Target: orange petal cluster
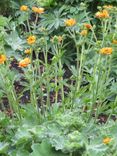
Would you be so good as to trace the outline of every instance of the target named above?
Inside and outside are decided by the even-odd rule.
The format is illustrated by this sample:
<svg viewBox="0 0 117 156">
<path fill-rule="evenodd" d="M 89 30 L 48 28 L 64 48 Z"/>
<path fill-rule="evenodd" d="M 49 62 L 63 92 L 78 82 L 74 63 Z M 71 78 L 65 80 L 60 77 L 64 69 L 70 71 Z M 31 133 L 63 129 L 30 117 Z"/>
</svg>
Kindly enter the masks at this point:
<svg viewBox="0 0 117 156">
<path fill-rule="evenodd" d="M 112 139 L 108 137 L 106 138 L 104 138 L 103 141 L 104 144 L 109 144 L 110 143 Z"/>
<path fill-rule="evenodd" d="M 109 14 L 107 10 L 104 10 L 97 12 L 95 16 L 97 17 L 95 18 L 109 18 Z"/>
<path fill-rule="evenodd" d="M 65 25 L 69 27 L 71 27 L 75 25 L 76 24 L 76 20 L 72 18 L 70 19 L 65 20 Z"/>
<path fill-rule="evenodd" d="M 0 64 L 4 64 L 4 63 L 6 60 L 6 56 L 4 54 L 0 54 Z"/>
<path fill-rule="evenodd" d="M 111 47 L 107 47 L 100 49 L 99 53 L 100 51 L 100 55 L 101 54 L 109 55 L 112 54 L 113 50 Z"/>
<path fill-rule="evenodd" d="M 24 5 L 23 4 L 20 8 L 20 11 L 28 11 L 28 6 Z"/>
<path fill-rule="evenodd" d="M 36 42 L 36 38 L 33 34 L 31 37 L 30 35 L 27 39 L 27 43 L 30 45 L 34 44 Z"/>
<path fill-rule="evenodd" d="M 84 24 L 85 28 L 90 29 L 92 29 L 92 25 L 87 23 Z"/>
<path fill-rule="evenodd" d="M 31 62 L 29 58 L 26 58 L 22 60 L 19 62 L 19 67 L 27 67 Z"/>
<path fill-rule="evenodd" d="M 44 13 L 44 8 L 32 7 L 32 11 L 36 13 L 40 14 Z"/>
</svg>

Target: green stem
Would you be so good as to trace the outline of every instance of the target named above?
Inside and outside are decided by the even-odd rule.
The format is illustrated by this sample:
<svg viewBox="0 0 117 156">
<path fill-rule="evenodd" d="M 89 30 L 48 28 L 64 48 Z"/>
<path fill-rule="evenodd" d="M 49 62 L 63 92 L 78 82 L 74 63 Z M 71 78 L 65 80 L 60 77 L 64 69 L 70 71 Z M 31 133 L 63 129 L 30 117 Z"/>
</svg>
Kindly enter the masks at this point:
<svg viewBox="0 0 117 156">
<path fill-rule="evenodd" d="M 50 85 L 49 84 L 50 80 L 48 75 L 47 77 L 47 81 L 46 79 L 47 83 L 47 108 L 48 106 L 47 110 L 49 108 L 50 110 Z M 48 70 L 48 49 L 47 45 L 48 46 L 46 41 L 44 53 L 45 65 L 45 70 L 49 71 Z"/>
<path fill-rule="evenodd" d="M 115 102 L 113 102 L 112 109 L 112 110 L 106 122 L 107 125 L 111 117 L 115 110 L 114 111 L 116 104 L 117 106 L 117 97 L 116 95 Z"/>
<path fill-rule="evenodd" d="M 56 68 L 55 71 L 55 85 L 56 89 L 55 94 L 55 103 L 59 102 L 58 101 L 58 87 L 57 82 L 58 84 L 57 73 L 57 67 L 54 68 Z"/>
<path fill-rule="evenodd" d="M 84 50 L 84 43 L 81 48 L 82 48 L 81 51 L 80 61 L 79 70 L 78 69 L 79 73 L 78 71 L 78 78 L 77 87 L 77 91 L 78 93 L 80 88 L 82 77 L 82 68 L 83 64 Z"/>
<path fill-rule="evenodd" d="M 36 14 L 35 25 L 35 29 L 37 24 L 38 20 L 39 16 L 40 15 Z"/>
<path fill-rule="evenodd" d="M 10 109 L 13 110 L 19 120 L 21 119 L 20 108 L 19 110 L 19 105 L 18 101 L 16 97 L 17 97 L 15 92 L 14 87 L 12 83 L 8 78 L 8 77 L 3 75 L 1 70 L 0 74 L 4 84 L 4 88 L 6 92 L 7 97 L 9 102 Z M 9 85 L 10 89 L 8 87 Z"/>
<path fill-rule="evenodd" d="M 42 83 L 40 81 L 40 104 L 42 108 L 42 112 L 44 113 L 45 108 L 44 107 L 43 100 L 43 96 Z M 39 52 L 37 52 L 37 73 L 38 77 L 37 75 L 38 79 L 41 78 L 41 74 L 40 65 L 40 60 L 38 58 Z"/>
<path fill-rule="evenodd" d="M 76 84 L 77 83 L 78 83 L 78 79 L 79 71 L 78 73 L 79 65 L 79 51 L 80 45 L 77 44 L 76 36 L 74 32 L 72 35 L 72 31 L 71 33 L 69 29 L 69 32 L 73 39 L 75 44 L 76 49 L 77 61 L 76 59 L 77 64 L 76 62 L 77 66 L 76 64 L 77 68 L 76 66 L 77 72 Z M 76 86 L 75 84 L 75 89 L 74 90 L 71 97 L 71 107 L 73 107 L 74 101 L 76 94 L 78 84 Z M 80 39 L 81 41 L 81 38 Z M 80 41 L 79 40 L 79 42 L 80 42 Z"/>
<path fill-rule="evenodd" d="M 30 23 L 29 24 L 29 19 L 27 19 L 27 24 L 29 33 L 31 34 Z"/>
<path fill-rule="evenodd" d="M 106 77 L 106 83 L 109 78 L 110 72 L 111 74 L 111 64 L 112 60 L 112 56 L 113 55 L 109 56 L 109 65 Z M 107 65 L 108 65 L 108 64 L 107 63 Z"/>
<path fill-rule="evenodd" d="M 92 97 L 91 104 L 90 112 L 88 118 L 88 122 L 92 116 L 92 114 L 94 110 L 94 105 L 96 101 L 97 98 L 98 88 L 99 83 L 98 85 L 99 79 L 99 75 L 98 76 L 98 82 L 96 82 L 95 83 L 95 78 L 93 83 L 91 83 L 90 89 L 89 89 L 91 92 Z M 101 55 L 99 55 L 98 58 L 97 63 L 94 68 L 93 74 L 92 78 L 93 77 L 94 79 L 97 73 L 98 71 L 98 74 L 100 73 L 101 69 L 99 66 L 100 65 L 101 59 Z M 99 68 L 99 72 L 98 70 L 98 66 Z"/>
<path fill-rule="evenodd" d="M 30 94 L 31 98 L 30 96 L 31 104 L 38 110 L 37 102 L 35 88 L 36 77 L 35 74 L 35 70 L 33 66 L 34 65 L 30 66 L 33 68 L 29 69 L 32 71 L 29 79 L 30 83 Z"/>
<path fill-rule="evenodd" d="M 61 76 L 60 79 L 61 82 L 59 83 L 62 83 L 61 88 L 62 101 L 63 104 L 64 100 L 64 91 L 63 80 L 63 76 Z M 59 61 L 59 66 L 61 72 L 63 70 L 62 65 L 61 58 Z"/>
<path fill-rule="evenodd" d="M 64 102 L 64 91 L 63 80 L 63 76 L 60 77 L 60 81 L 59 85 L 61 85 L 61 91 L 62 103 Z M 55 47 L 54 45 L 55 52 L 57 56 L 60 56 L 61 50 L 61 46 L 63 45 L 59 46 L 58 43 Z M 56 69 L 58 70 L 58 67 L 60 71 L 62 72 L 63 70 L 62 61 L 61 63 L 61 58 L 59 58 L 59 64 L 58 62 L 59 66 L 60 67 L 57 66 L 57 62 L 56 65 Z M 57 96 L 58 92 L 57 90 L 56 97 L 57 98 L 58 98 L 58 94 Z M 57 76 L 57 71 L 56 72 L 56 76 Z M 57 80 L 56 78 L 54 79 Z M 57 86 L 57 83 L 56 84 Z M 61 83 L 62 83 L 63 84 L 61 84 Z"/>
<path fill-rule="evenodd" d="M 73 154 L 71 152 L 69 156 L 72 156 Z"/>
</svg>

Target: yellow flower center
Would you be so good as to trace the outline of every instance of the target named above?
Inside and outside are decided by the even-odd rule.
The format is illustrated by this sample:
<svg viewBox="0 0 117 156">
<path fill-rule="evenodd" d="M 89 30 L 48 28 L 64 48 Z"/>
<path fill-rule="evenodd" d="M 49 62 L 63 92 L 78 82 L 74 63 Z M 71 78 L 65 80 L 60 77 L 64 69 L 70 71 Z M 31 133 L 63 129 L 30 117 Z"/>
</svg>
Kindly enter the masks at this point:
<svg viewBox="0 0 117 156">
<path fill-rule="evenodd" d="M 108 138 L 104 138 L 103 141 L 104 144 L 108 144 L 113 140 L 111 138 L 107 137 Z"/>
<path fill-rule="evenodd" d="M 32 7 L 32 11 L 36 13 L 40 14 L 44 13 L 44 8 Z"/>
<path fill-rule="evenodd" d="M 19 67 L 27 67 L 31 62 L 29 58 L 26 58 L 22 60 L 19 62 Z"/>
<path fill-rule="evenodd" d="M 109 14 L 107 10 L 103 10 L 96 13 L 96 18 L 109 18 Z"/>
<path fill-rule="evenodd" d="M 20 7 L 20 11 L 27 11 L 28 10 L 28 6 L 24 5 L 23 5 Z"/>
<path fill-rule="evenodd" d="M 4 63 L 6 60 L 6 56 L 4 54 L 0 54 L 0 64 L 4 64 Z"/>
<path fill-rule="evenodd" d="M 74 26 L 76 24 L 76 20 L 71 18 L 72 19 L 68 19 L 65 21 L 65 25 L 69 27 Z"/>
<path fill-rule="evenodd" d="M 101 54 L 109 55 L 112 54 L 113 50 L 111 47 L 107 47 L 100 49 L 99 53 L 100 51 L 100 55 Z"/>
<path fill-rule="evenodd" d="M 29 36 L 27 39 L 27 43 L 30 45 L 34 44 L 36 41 L 36 37 L 34 36 Z"/>
</svg>

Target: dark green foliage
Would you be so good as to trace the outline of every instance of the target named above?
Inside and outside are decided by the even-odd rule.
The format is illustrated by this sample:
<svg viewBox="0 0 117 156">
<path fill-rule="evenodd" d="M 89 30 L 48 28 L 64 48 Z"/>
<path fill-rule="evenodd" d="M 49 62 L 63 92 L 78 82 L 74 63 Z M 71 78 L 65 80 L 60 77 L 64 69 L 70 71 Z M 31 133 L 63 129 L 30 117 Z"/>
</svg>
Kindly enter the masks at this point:
<svg viewBox="0 0 117 156">
<path fill-rule="evenodd" d="M 0 14 L 7 14 L 8 15 L 9 10 L 10 12 L 9 6 L 10 8 L 10 2 L 11 1 L 7 0 L 2 1 L 4 0 L 0 0 Z"/>
</svg>

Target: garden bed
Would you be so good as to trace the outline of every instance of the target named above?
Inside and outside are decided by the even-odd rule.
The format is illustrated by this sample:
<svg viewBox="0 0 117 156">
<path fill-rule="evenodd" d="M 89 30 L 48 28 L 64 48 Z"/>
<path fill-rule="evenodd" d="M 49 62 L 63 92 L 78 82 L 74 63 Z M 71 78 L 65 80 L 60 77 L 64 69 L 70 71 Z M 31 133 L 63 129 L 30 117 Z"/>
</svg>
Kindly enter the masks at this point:
<svg viewBox="0 0 117 156">
<path fill-rule="evenodd" d="M 1 32 L 0 37 L 0 155 L 3 156 L 87 156 L 117 156 L 117 152 L 116 148 L 117 144 L 117 70 L 116 60 L 117 62 L 117 22 L 116 18 L 117 14 L 117 10 L 116 3 L 113 5 L 102 2 L 93 1 L 82 3 L 74 0 L 72 1 L 66 0 L 65 3 L 53 0 L 49 1 L 33 0 L 25 2 L 23 0 L 19 2 L 14 0 L 8 3 L 0 2 L 4 9 L 3 15 L 0 15 L 0 28 Z M 9 8 L 9 14 L 5 11 Z M 93 6 L 98 6 L 93 10 Z"/>
</svg>

